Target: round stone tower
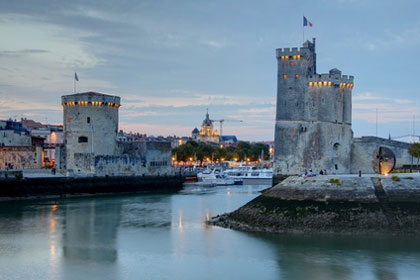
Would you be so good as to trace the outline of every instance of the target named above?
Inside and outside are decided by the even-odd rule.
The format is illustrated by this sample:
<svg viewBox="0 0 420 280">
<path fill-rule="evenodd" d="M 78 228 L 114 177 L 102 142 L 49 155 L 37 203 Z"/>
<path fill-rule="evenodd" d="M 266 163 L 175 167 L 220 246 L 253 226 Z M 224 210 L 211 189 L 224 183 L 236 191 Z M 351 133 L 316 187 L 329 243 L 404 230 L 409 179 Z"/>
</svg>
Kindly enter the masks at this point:
<svg viewBox="0 0 420 280">
<path fill-rule="evenodd" d="M 65 162 L 67 171 L 71 169 L 76 171 L 75 160 L 75 154 L 83 154 L 87 156 L 104 155 L 114 155 L 116 150 L 116 143 L 118 128 L 118 109 L 120 106 L 120 97 L 93 92 L 87 92 L 62 96 L 64 134 L 65 154 L 66 158 Z"/>
<path fill-rule="evenodd" d="M 300 174 L 306 170 L 311 169 L 315 172 L 326 169 L 328 173 L 349 173 L 351 162 L 351 147 L 353 134 L 351 128 L 351 93 L 353 86 L 353 76 L 341 75 L 341 71 L 334 68 L 327 74 L 317 74 L 316 69 L 315 38 L 312 42 L 306 41 L 301 49 L 295 48 L 276 49 L 278 65 L 277 109 L 276 114 L 274 171 L 276 176 Z"/>
</svg>

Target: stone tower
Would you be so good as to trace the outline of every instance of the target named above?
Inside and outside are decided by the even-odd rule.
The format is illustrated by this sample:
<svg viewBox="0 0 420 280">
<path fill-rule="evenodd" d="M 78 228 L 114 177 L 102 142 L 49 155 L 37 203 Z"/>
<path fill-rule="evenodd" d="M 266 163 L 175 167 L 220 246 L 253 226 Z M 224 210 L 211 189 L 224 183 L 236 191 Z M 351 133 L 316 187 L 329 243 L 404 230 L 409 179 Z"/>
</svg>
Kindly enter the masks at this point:
<svg viewBox="0 0 420 280">
<path fill-rule="evenodd" d="M 120 106 L 120 97 L 93 92 L 87 92 L 70 95 L 62 96 L 64 134 L 65 154 L 65 168 L 73 170 L 77 172 L 75 164 L 75 154 L 89 154 L 93 156 L 100 155 L 115 155 L 116 149 L 116 143 L 118 128 L 118 109 Z"/>
<path fill-rule="evenodd" d="M 353 85 L 353 76 L 341 75 L 341 71 L 334 68 L 327 74 L 317 74 L 316 67 L 315 38 L 312 42 L 306 41 L 301 48 L 291 48 L 277 49 L 276 54 L 278 65 L 277 107 L 276 112 L 274 170 L 275 176 L 300 174 L 306 170 L 311 169 L 315 172 L 325 169 L 331 174 L 350 173 L 351 157 L 351 146 L 353 134 L 351 127 L 351 96 Z"/>
</svg>

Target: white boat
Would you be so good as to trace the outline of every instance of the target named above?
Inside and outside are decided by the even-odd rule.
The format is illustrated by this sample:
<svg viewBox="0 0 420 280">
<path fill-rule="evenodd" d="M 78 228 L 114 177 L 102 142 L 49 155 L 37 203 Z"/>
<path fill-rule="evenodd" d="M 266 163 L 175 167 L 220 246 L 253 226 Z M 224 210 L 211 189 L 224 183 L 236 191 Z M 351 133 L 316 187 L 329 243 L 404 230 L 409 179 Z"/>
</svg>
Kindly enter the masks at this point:
<svg viewBox="0 0 420 280">
<path fill-rule="evenodd" d="M 224 172 L 228 177 L 236 179 L 272 179 L 273 175 L 273 169 L 271 168 L 262 168 L 254 166 L 241 166 L 234 168 L 225 170 Z"/>
<path fill-rule="evenodd" d="M 212 169 L 208 169 L 202 172 L 197 174 L 197 177 L 199 181 L 203 182 L 214 183 L 219 186 L 234 185 L 242 185 L 243 181 L 242 179 L 238 178 L 231 178 L 225 174 L 223 169 L 219 168 L 216 168 Z"/>
</svg>

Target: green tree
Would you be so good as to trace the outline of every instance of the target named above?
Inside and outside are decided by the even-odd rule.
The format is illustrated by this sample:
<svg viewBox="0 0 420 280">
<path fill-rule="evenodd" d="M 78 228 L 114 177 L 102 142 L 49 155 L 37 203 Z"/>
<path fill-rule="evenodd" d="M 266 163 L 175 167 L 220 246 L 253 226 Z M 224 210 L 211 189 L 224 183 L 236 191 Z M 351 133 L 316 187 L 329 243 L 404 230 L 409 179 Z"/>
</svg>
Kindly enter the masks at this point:
<svg viewBox="0 0 420 280">
<path fill-rule="evenodd" d="M 420 143 L 414 143 L 410 145 L 408 150 L 410 155 L 416 158 L 417 158 L 417 165 L 418 167 L 420 156 Z"/>
</svg>

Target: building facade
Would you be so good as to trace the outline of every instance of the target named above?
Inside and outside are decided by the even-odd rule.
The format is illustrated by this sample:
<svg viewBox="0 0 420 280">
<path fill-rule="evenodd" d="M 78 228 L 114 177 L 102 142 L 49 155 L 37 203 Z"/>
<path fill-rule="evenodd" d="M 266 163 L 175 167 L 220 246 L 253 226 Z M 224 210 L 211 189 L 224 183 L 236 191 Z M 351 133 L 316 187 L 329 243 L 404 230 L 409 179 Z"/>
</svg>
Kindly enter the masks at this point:
<svg viewBox="0 0 420 280">
<path fill-rule="evenodd" d="M 324 74 L 317 74 L 316 67 L 315 38 L 312 42 L 306 41 L 301 48 L 285 48 L 276 50 L 276 56 L 278 64 L 277 86 L 277 103 L 275 128 L 274 173 L 277 177 L 302 174 L 303 172 L 311 169 L 316 173 L 324 169 L 330 174 L 361 173 L 373 173 L 378 172 L 379 149 L 383 147 L 391 149 L 395 155 L 397 167 L 409 164 L 411 158 L 408 153 L 408 143 L 374 137 L 353 138 L 352 126 L 352 93 L 354 78 L 353 76 L 342 75 L 341 71 L 335 68 Z"/>
<path fill-rule="evenodd" d="M 171 162 L 171 146 L 170 142 L 158 140 L 136 139 L 124 142 L 125 138 L 117 137 L 118 129 L 118 112 L 120 105 L 120 97 L 93 92 L 86 92 L 70 95 L 62 96 L 64 132 L 64 145 L 58 150 L 56 155 L 59 169 L 69 175 L 122 176 L 145 175 L 163 175 L 172 173 Z"/>
<path fill-rule="evenodd" d="M 353 135 L 351 128 L 351 97 L 353 85 L 353 76 L 341 75 L 341 71 L 334 68 L 326 74 L 317 74 L 316 67 L 315 38 L 312 42 L 306 41 L 301 49 L 295 48 L 276 49 L 276 53 L 278 64 L 278 72 L 277 105 L 275 131 L 275 172 L 283 175 L 299 174 L 305 169 L 323 169 L 336 173 L 350 173 L 350 163 L 351 143 Z"/>
<path fill-rule="evenodd" d="M 199 131 L 196 127 L 192 132 L 192 139 L 198 142 L 215 143 L 219 143 L 219 133 L 216 128 L 214 130 L 213 121 L 209 118 L 209 114 L 207 110 L 205 119 L 204 119 L 200 129 Z"/>
</svg>

